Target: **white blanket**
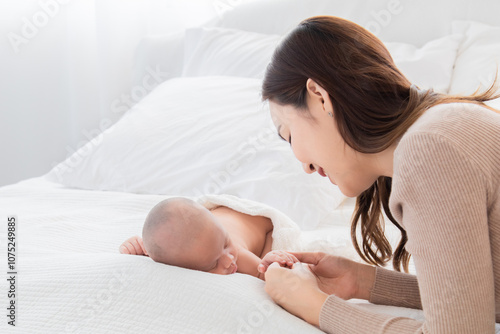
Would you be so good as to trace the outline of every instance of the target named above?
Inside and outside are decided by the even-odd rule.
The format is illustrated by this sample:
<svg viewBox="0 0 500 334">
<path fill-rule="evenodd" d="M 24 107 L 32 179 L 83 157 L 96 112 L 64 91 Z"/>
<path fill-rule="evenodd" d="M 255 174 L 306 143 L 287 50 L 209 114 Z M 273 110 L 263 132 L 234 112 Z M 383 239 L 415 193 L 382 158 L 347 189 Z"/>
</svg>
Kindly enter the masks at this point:
<svg viewBox="0 0 500 334">
<path fill-rule="evenodd" d="M 238 274 L 223 276 L 185 269 L 156 263 L 147 257 L 118 254 L 118 246 L 131 235 L 141 233 L 143 221 L 148 212 L 163 196 L 68 189 L 40 178 L 35 178 L 10 186 L 0 188 L 0 217 L 5 220 L 8 215 L 17 215 L 17 307 L 16 332 L 29 333 L 253 333 L 320 333 L 321 331 L 275 305 L 264 291 L 264 282 L 248 275 Z M 245 206 L 248 213 L 267 213 L 277 227 L 280 223 L 286 227 L 289 222 L 284 214 L 265 206 L 253 206 L 244 201 L 239 201 L 250 205 Z M 422 311 L 372 305 L 360 302 L 366 307 L 403 316 L 422 317 Z M 13 332 L 6 319 L 6 279 L 1 280 L 3 320 L 0 326 L 0 333 Z M 4 269 L 6 258 L 6 221 L 0 231 Z M 338 234 L 343 233 L 345 242 L 349 241 L 349 228 L 338 226 L 334 231 Z M 279 235 L 280 228 L 276 228 L 276 240 L 285 245 L 293 240 Z M 300 242 L 309 242 L 314 238 L 310 234 L 308 239 Z"/>
<path fill-rule="evenodd" d="M 344 241 L 348 235 L 344 235 L 343 242 L 336 242 L 331 239 L 332 235 L 329 240 L 324 238 L 324 235 L 319 235 L 313 231 L 302 232 L 298 225 L 282 212 L 268 205 L 246 199 L 242 199 L 231 195 L 206 195 L 195 200 L 209 209 L 219 206 L 225 206 L 237 211 L 254 216 L 262 216 L 270 218 L 273 224 L 273 231 L 272 235 L 273 239 L 272 250 L 279 250 L 308 251 L 321 251 L 351 258 L 358 260 L 358 258 L 351 244 Z"/>
<path fill-rule="evenodd" d="M 246 199 L 242 199 L 231 195 L 208 195 L 195 199 L 209 210 L 218 206 L 224 206 L 243 213 L 253 216 L 262 216 L 270 218 L 273 224 L 273 231 L 272 235 L 273 239 L 272 249 L 289 250 L 302 250 L 301 233 L 299 226 L 283 213 L 278 210 L 267 205 Z"/>
</svg>

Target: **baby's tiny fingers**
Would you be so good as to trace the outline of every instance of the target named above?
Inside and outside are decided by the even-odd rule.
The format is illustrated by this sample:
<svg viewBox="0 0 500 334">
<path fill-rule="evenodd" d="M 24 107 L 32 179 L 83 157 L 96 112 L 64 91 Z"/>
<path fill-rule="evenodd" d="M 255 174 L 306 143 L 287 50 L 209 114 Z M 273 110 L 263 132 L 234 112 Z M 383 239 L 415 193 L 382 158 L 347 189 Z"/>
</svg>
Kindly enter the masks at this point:
<svg viewBox="0 0 500 334">
<path fill-rule="evenodd" d="M 134 253 L 135 255 L 142 254 L 142 249 L 138 242 L 134 242 L 131 244 L 134 249 Z"/>
<path fill-rule="evenodd" d="M 276 261 L 280 263 L 280 265 L 285 266 L 290 265 L 288 264 L 292 264 L 291 262 L 286 259 L 278 259 L 280 260 Z"/>
<path fill-rule="evenodd" d="M 124 254 L 133 254 L 132 250 L 130 249 L 134 247 L 129 247 L 127 243 L 126 245 L 125 243 L 121 245 L 120 251 Z"/>
</svg>

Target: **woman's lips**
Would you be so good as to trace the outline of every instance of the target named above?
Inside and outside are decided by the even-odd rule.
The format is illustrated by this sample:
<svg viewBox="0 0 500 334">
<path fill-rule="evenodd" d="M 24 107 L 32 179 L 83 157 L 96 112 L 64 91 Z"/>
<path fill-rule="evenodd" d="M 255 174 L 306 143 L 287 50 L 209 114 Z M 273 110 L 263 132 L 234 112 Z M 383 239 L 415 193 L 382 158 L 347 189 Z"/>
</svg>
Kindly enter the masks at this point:
<svg viewBox="0 0 500 334">
<path fill-rule="evenodd" d="M 319 167 L 318 172 L 322 177 L 328 177 L 330 181 L 332 184 L 337 185 L 334 181 L 334 180 L 331 179 L 329 175 L 327 175 L 322 167 Z"/>
</svg>

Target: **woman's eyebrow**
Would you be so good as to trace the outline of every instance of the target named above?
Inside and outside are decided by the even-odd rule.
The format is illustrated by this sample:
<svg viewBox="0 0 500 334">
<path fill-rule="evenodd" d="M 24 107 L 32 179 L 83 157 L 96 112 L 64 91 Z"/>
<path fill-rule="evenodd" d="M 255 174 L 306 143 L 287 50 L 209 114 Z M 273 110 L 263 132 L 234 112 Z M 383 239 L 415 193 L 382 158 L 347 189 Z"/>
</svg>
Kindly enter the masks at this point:
<svg viewBox="0 0 500 334">
<path fill-rule="evenodd" d="M 286 140 L 282 137 L 280 133 L 281 125 L 279 125 L 277 129 L 278 136 L 284 141 L 286 142 Z"/>
</svg>

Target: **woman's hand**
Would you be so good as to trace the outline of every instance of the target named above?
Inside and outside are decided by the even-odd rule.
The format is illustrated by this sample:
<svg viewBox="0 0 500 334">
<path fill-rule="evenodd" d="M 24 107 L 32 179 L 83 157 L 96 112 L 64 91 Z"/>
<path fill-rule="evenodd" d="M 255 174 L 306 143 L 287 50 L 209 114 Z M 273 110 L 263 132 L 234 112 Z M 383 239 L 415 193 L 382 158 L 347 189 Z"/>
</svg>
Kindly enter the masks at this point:
<svg viewBox="0 0 500 334">
<path fill-rule="evenodd" d="M 343 299 L 347 300 L 353 298 L 365 299 L 368 300 L 375 280 L 375 268 L 371 266 L 355 262 L 348 259 L 319 252 L 289 252 L 297 259 L 303 263 L 309 264 L 309 268 L 316 277 L 318 282 L 318 286 L 321 290 L 329 295 L 333 294 Z M 265 272 L 269 265 L 266 261 L 262 261 L 258 271 Z"/>
<path fill-rule="evenodd" d="M 303 319 L 309 323 L 318 326 L 319 324 L 319 315 L 323 304 L 329 295 L 321 291 L 317 284 L 316 276 L 312 273 L 307 265 L 297 262 L 293 264 L 292 269 L 284 268 L 275 262 L 268 267 L 265 276 L 266 285 L 265 290 L 275 302 L 284 308 L 289 312 Z"/>
<path fill-rule="evenodd" d="M 353 298 L 364 299 L 368 300 L 375 280 L 375 267 L 364 264 L 358 263 L 348 259 L 320 252 L 291 252 L 299 261 L 309 264 L 309 269 L 316 275 L 318 282 L 318 286 L 321 290 L 329 295 L 333 294 L 340 298 L 347 300 Z"/>
<path fill-rule="evenodd" d="M 288 252 L 276 250 L 267 253 L 262 259 L 260 264 L 258 266 L 258 271 L 261 273 L 265 273 L 266 269 L 274 262 L 276 262 L 282 267 L 292 268 L 293 264 L 299 261 L 294 255 Z"/>
</svg>

